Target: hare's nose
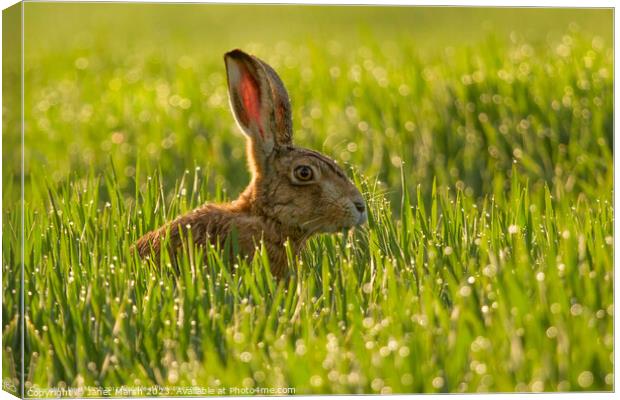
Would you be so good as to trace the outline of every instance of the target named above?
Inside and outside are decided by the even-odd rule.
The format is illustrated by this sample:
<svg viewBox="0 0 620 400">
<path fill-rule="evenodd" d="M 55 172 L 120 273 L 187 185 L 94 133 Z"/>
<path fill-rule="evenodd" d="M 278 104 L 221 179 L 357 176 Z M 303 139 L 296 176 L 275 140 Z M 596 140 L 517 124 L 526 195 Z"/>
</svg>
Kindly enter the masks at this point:
<svg viewBox="0 0 620 400">
<path fill-rule="evenodd" d="M 363 213 L 365 210 L 365 205 L 363 201 L 354 201 L 354 205 L 357 210 L 361 213 Z"/>
</svg>

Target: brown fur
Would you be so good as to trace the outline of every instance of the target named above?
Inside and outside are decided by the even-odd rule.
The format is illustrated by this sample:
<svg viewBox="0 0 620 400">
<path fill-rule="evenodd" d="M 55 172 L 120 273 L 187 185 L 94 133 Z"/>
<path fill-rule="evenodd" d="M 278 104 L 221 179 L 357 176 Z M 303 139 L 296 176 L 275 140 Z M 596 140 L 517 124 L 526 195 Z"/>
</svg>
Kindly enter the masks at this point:
<svg viewBox="0 0 620 400">
<path fill-rule="evenodd" d="M 265 246 L 273 275 L 283 278 L 287 273 L 286 240 L 290 242 L 294 255 L 298 254 L 309 237 L 318 232 L 331 232 L 353 227 L 366 221 L 366 213 L 362 196 L 353 184 L 333 161 L 321 154 L 314 151 L 292 146 L 292 123 L 289 99 L 283 84 L 273 69 L 259 59 L 237 50 L 225 54 L 225 59 L 227 67 L 231 105 L 239 126 L 248 137 L 247 148 L 249 166 L 252 173 L 252 181 L 236 200 L 227 204 L 206 204 L 141 237 L 135 245 L 140 256 L 145 257 L 152 253 L 157 256 L 161 250 L 160 246 L 165 235 L 169 235 L 169 249 L 173 254 L 181 245 L 182 237 L 186 237 L 190 230 L 193 242 L 199 245 L 225 241 L 234 229 L 236 233 L 239 249 L 243 255 L 252 256 L 261 239 Z M 296 178 L 295 169 L 301 166 L 312 168 L 313 176 L 312 182 L 302 182 Z"/>
</svg>

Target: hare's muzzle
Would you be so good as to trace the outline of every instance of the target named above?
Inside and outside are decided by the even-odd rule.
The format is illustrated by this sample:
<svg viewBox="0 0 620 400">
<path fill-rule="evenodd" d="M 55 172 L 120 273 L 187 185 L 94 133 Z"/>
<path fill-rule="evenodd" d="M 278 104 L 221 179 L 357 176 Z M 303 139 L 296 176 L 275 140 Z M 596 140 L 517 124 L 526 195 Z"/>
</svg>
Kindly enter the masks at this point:
<svg viewBox="0 0 620 400">
<path fill-rule="evenodd" d="M 353 205 L 358 216 L 355 226 L 363 225 L 367 220 L 367 212 L 365 202 L 361 199 L 355 199 L 357 200 L 353 200 Z"/>
</svg>

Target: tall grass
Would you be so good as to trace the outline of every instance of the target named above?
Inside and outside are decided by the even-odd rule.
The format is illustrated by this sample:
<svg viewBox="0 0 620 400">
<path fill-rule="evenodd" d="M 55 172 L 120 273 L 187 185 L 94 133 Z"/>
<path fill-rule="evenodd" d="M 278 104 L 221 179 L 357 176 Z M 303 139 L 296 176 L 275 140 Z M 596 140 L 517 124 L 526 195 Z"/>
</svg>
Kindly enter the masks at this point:
<svg viewBox="0 0 620 400">
<path fill-rule="evenodd" d="M 404 23 L 418 14 L 405 8 L 386 33 L 359 28 L 354 35 L 330 22 L 328 12 L 312 14 L 327 30 L 313 39 L 306 21 L 290 36 L 236 33 L 224 38 L 217 24 L 206 28 L 210 41 L 184 39 L 202 19 L 169 14 L 156 43 L 149 35 L 124 37 L 151 25 L 131 26 L 131 6 L 106 28 L 83 21 L 48 33 L 44 25 L 28 24 L 25 113 L 25 347 L 26 395 L 45 395 L 36 388 L 155 387 L 169 395 L 184 394 L 181 387 L 293 387 L 297 393 L 370 393 L 613 390 L 613 316 L 613 52 L 606 28 L 611 22 L 604 10 L 590 15 L 599 25 L 533 25 L 538 35 L 495 30 L 461 41 L 458 28 L 443 33 L 452 38 L 427 43 Z M 222 52 L 239 46 L 262 57 L 279 72 L 291 93 L 296 143 L 323 151 L 341 162 L 366 196 L 369 212 L 368 225 L 355 231 L 316 237 L 296 260 L 291 254 L 291 279 L 274 281 L 262 248 L 252 260 L 226 258 L 218 248 L 189 248 L 175 260 L 142 261 L 129 248 L 144 233 L 206 201 L 228 201 L 247 183 L 243 143 L 228 109 Z M 19 371 L 20 162 L 18 134 L 3 136 L 3 369 L 6 382 Z M 3 132 L 14 132 L 19 115 L 5 111 Z M 28 4 L 35 22 L 50 12 L 49 6 Z M 392 10 L 376 17 L 386 26 L 396 12 Z M 273 13 L 263 24 L 283 18 Z"/>
<path fill-rule="evenodd" d="M 96 178 L 49 188 L 47 208 L 44 212 L 26 211 L 29 262 L 26 277 L 28 387 L 133 386 L 294 387 L 298 393 L 360 393 L 611 389 L 612 377 L 612 318 L 613 312 L 612 207 L 608 200 L 554 201 L 549 191 L 535 196 L 519 184 L 516 173 L 506 197 L 474 202 L 460 191 L 441 191 L 434 188 L 430 201 L 421 200 L 422 190 L 410 194 L 404 185 L 401 218 L 396 220 L 385 197 L 376 190 L 376 182 L 356 179 L 369 200 L 369 226 L 354 232 L 316 238 L 299 260 L 289 281 L 276 282 L 270 275 L 266 258 L 258 254 L 251 263 L 241 259 L 226 263 L 218 249 L 192 249 L 180 257 L 177 272 L 165 259 L 160 266 L 138 260 L 128 247 L 144 229 L 200 204 L 206 183 L 199 171 L 187 173 L 170 201 L 163 201 L 158 176 L 148 180 L 135 205 L 125 204 L 111 175 L 101 190 Z M 16 332 L 9 330 L 4 337 L 9 340 Z M 411 196 L 419 198 L 413 207 Z"/>
</svg>

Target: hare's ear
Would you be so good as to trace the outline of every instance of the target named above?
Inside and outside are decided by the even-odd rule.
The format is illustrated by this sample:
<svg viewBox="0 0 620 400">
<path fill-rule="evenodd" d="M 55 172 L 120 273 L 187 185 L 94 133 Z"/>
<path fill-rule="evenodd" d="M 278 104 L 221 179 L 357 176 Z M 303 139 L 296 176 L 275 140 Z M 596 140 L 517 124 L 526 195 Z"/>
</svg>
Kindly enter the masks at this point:
<svg viewBox="0 0 620 400">
<path fill-rule="evenodd" d="M 281 80 L 271 67 L 257 58 L 249 55 L 240 50 L 234 50 L 225 54 L 230 103 L 237 122 L 243 132 L 251 138 L 253 155 L 259 165 L 277 146 L 286 146 L 291 144 L 292 128 L 291 110 L 288 95 Z"/>
</svg>

